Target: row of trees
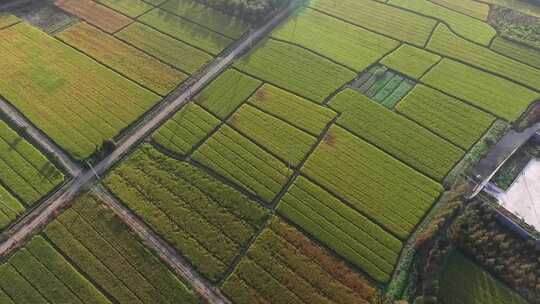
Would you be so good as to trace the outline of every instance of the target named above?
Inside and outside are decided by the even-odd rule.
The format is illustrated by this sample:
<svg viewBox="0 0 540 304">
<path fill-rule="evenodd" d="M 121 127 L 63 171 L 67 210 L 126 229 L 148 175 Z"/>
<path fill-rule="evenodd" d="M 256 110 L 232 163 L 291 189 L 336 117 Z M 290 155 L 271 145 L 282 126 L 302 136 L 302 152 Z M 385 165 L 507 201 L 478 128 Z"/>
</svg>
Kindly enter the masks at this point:
<svg viewBox="0 0 540 304">
<path fill-rule="evenodd" d="M 203 3 L 220 10 L 230 15 L 232 15 L 251 23 L 257 23 L 266 19 L 273 12 L 280 9 L 291 2 L 291 0 L 198 0 Z"/>
</svg>

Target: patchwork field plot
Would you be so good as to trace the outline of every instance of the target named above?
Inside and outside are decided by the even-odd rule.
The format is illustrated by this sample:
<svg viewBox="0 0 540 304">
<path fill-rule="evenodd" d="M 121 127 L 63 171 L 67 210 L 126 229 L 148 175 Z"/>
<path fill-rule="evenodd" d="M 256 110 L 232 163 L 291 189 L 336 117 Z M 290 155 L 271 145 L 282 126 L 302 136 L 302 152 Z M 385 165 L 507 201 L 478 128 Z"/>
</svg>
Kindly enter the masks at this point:
<svg viewBox="0 0 540 304">
<path fill-rule="evenodd" d="M 176 0 L 169 0 L 159 7 L 181 17 L 220 33 L 232 39 L 238 39 L 249 29 L 249 25 L 241 20 L 211 8 L 196 1 Z"/>
<path fill-rule="evenodd" d="M 357 71 L 361 71 L 398 46 L 398 42 L 356 26 L 311 9 L 307 8 L 293 16 L 280 28 L 271 35 L 278 39 L 297 44 L 330 58 L 348 67 Z"/>
<path fill-rule="evenodd" d="M 362 95 L 352 90 L 347 90 L 340 93 L 330 102 L 330 106 L 342 114 L 337 123 L 351 132 L 377 146 L 410 166 L 440 182 L 465 152 L 412 121 L 391 111 Z"/>
<path fill-rule="evenodd" d="M 432 67 L 441 60 L 440 56 L 415 47 L 407 44 L 402 44 L 398 49 L 387 56 L 380 62 L 390 68 L 406 75 L 414 79 L 418 79 L 422 76 Z"/>
<path fill-rule="evenodd" d="M 236 66 L 239 69 L 299 95 L 320 103 L 329 95 L 356 76 L 354 72 L 342 66 L 336 64 L 324 58 L 297 46 L 271 39 L 263 43 L 254 51 L 242 59 Z"/>
<path fill-rule="evenodd" d="M 9 297 L 10 301 L 4 303 L 28 304 L 33 303 L 94 303 L 98 304 L 113 303 L 199 303 L 199 297 L 180 280 L 149 250 L 109 211 L 91 196 L 85 196 L 76 202 L 73 208 L 67 211 L 45 228 L 44 234 L 35 237 L 0 266 L 1 277 L 0 282 L 0 299 Z"/>
<path fill-rule="evenodd" d="M 467 101 L 485 110 L 509 121 L 513 121 L 521 115 L 534 100 L 540 97 L 538 93 L 504 79 L 448 59 L 444 59 L 422 78 L 421 81 L 442 91 L 448 94 Z"/>
<path fill-rule="evenodd" d="M 507 56 L 512 58 L 516 60 L 540 69 L 540 51 L 536 50 L 510 40 L 499 37 L 496 37 L 491 45 L 491 49 L 499 53 Z"/>
<path fill-rule="evenodd" d="M 219 120 L 203 109 L 199 106 L 193 103 L 189 103 L 154 134 L 153 139 L 163 147 L 171 151 L 180 155 L 185 155 L 197 144 L 203 140 L 219 124 Z"/>
<path fill-rule="evenodd" d="M 193 158 L 198 161 L 211 168 L 222 175 L 233 180 L 254 194 L 258 195 L 269 204 L 276 195 L 277 195 L 285 184 L 292 173 L 292 169 L 288 167 L 282 162 L 225 124 L 220 130 L 209 139 L 193 154 Z"/>
<path fill-rule="evenodd" d="M 316 143 L 316 138 L 279 119 L 272 116 L 250 105 L 243 105 L 228 121 L 228 123 L 247 137 L 270 151 L 278 157 L 284 160 L 292 166 L 298 166 L 303 159 L 307 156 L 307 154 Z"/>
<path fill-rule="evenodd" d="M 468 0 L 429 0 L 432 2 L 450 9 L 464 14 L 481 20 L 486 21 L 489 14 L 490 6 L 486 3 L 479 2 Z"/>
<path fill-rule="evenodd" d="M 243 248 L 261 225 L 266 215 L 265 211 L 256 203 L 190 164 L 169 158 L 149 146 L 144 146 L 107 178 L 107 185 L 116 196 L 146 222 L 159 234 L 170 243 L 201 273 L 214 282 L 219 280 Z"/>
<path fill-rule="evenodd" d="M 428 45 L 428 49 L 448 57 L 465 62 L 472 65 L 511 79 L 519 83 L 538 89 L 540 89 L 540 70 L 518 62 L 488 49 L 460 38 L 455 35 L 444 25 L 439 25 L 436 29 Z"/>
<path fill-rule="evenodd" d="M 177 16 L 161 9 L 155 9 L 137 19 L 138 20 L 162 32 L 185 42 L 209 53 L 214 55 L 218 54 L 232 42 L 232 40 L 222 35 L 212 31 L 202 26 Z"/>
<path fill-rule="evenodd" d="M 55 4 L 59 7 L 68 12 L 109 33 L 113 33 L 126 26 L 133 21 L 131 19 L 102 5 L 90 0 L 56 0 Z"/>
<path fill-rule="evenodd" d="M 2 121 L 0 121 L 0 188 L 4 193 L 7 190 L 20 199 L 25 206 L 30 206 L 63 182 L 64 176 L 44 155 Z M 12 195 L 8 195 L 6 199 L 11 205 L 15 206 L 15 211 L 21 210 L 16 203 L 11 199 Z M 4 200 L 1 195 L 0 200 Z"/>
<path fill-rule="evenodd" d="M 193 73 L 212 60 L 212 56 L 180 40 L 173 38 L 139 22 L 135 22 L 118 32 L 115 36 L 132 45 L 188 74 Z"/>
<path fill-rule="evenodd" d="M 335 195 L 342 198 L 360 212 L 384 227 L 401 239 L 406 239 L 442 190 L 442 186 L 400 162 L 368 143 L 356 137 L 342 128 L 336 126 L 331 128 L 322 142 L 308 160 L 302 171 L 308 176 Z"/>
<path fill-rule="evenodd" d="M 398 105 L 396 109 L 403 114 L 437 134 L 464 149 L 467 150 L 480 138 L 494 121 L 495 117 L 452 97 L 421 84 L 418 84 Z"/>
<path fill-rule="evenodd" d="M 390 0 L 389 4 L 397 5 L 443 21 L 445 23 L 455 32 L 462 37 L 469 40 L 483 45 L 488 46 L 491 40 L 497 33 L 495 29 L 488 24 L 481 21 L 436 4 L 428 0 Z"/>
<path fill-rule="evenodd" d="M 0 32 L 0 54 L 11 60 L 0 62 L 0 68 L 5 76 L 0 79 L 0 93 L 56 142 L 76 158 L 83 159 L 89 156 L 105 140 L 115 136 L 159 100 L 159 96 L 139 86 L 42 32 L 24 23 L 20 23 Z"/>
<path fill-rule="evenodd" d="M 23 213 L 25 209 L 23 205 L 5 188 L 0 184 L 0 199 L 2 203 L 0 206 L 0 230 L 5 228 L 19 216 L 19 215 Z"/>
<path fill-rule="evenodd" d="M 19 18 L 13 15 L 9 14 L 0 14 L 0 29 L 2 29 L 10 26 L 14 24 L 19 22 L 20 20 Z"/>
<path fill-rule="evenodd" d="M 354 303 L 364 304 L 371 303 L 377 295 L 377 290 L 364 278 L 344 263 L 335 258 L 331 253 L 310 240 L 297 230 L 274 217 L 267 229 L 260 235 L 232 274 L 225 282 L 222 288 L 225 294 L 238 304 L 269 303 L 337 303 L 341 304 Z"/>
<path fill-rule="evenodd" d="M 197 103 L 210 112 L 222 119 L 224 119 L 234 112 L 241 104 L 253 94 L 261 84 L 261 82 L 255 79 L 233 69 L 229 69 L 222 74 L 203 90 L 195 99 Z"/>
<path fill-rule="evenodd" d="M 132 18 L 135 18 L 139 16 L 152 9 L 154 6 L 149 3 L 142 0 L 97 0 L 96 2 L 100 3 L 100 4 L 104 5 Z"/>
<path fill-rule="evenodd" d="M 370 0 L 344 0 L 340 1 L 330 0 L 314 0 L 309 2 L 310 7 L 360 26 L 372 31 L 391 37 L 397 40 L 404 41 L 418 46 L 423 47 L 429 37 L 432 30 L 436 24 L 435 20 L 410 12 L 393 7 L 385 4 Z"/>
<path fill-rule="evenodd" d="M 377 65 L 368 70 L 363 73 L 350 84 L 349 87 L 369 97 L 373 100 L 390 109 L 393 109 L 396 104 L 415 86 L 415 82 L 384 66 Z"/>
<path fill-rule="evenodd" d="M 268 84 L 265 84 L 247 101 L 252 105 L 285 121 L 296 127 L 309 133 L 315 136 L 319 136 L 324 129 L 337 114 L 326 107 L 320 106 L 303 98 Z"/>
<path fill-rule="evenodd" d="M 525 304 L 528 302 L 506 286 L 474 263 L 458 253 L 452 253 L 449 258 L 446 266 L 441 278 L 441 299 L 446 304 Z M 462 279 L 467 277 L 467 281 Z"/>
<path fill-rule="evenodd" d="M 84 23 L 80 23 L 60 33 L 57 37 L 64 42 L 70 45 L 125 76 L 143 86 L 162 96 L 170 92 L 180 83 L 187 78 L 187 75 L 151 57 L 145 53 L 103 32 L 98 29 Z"/>
<path fill-rule="evenodd" d="M 331 248 L 380 282 L 387 282 L 392 273 L 402 245 L 398 239 L 350 207 L 346 205 L 330 194 L 303 177 L 299 177 L 283 198 L 278 207 L 278 211 L 287 218 L 307 231 L 324 244 Z"/>
</svg>

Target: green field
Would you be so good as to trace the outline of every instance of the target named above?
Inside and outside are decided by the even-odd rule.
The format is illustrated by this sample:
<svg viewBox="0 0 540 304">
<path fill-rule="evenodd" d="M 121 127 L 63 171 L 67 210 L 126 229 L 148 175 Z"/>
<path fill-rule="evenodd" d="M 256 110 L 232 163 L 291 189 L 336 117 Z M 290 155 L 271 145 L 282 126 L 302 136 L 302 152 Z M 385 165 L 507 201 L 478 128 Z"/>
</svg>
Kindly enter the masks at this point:
<svg viewBox="0 0 540 304">
<path fill-rule="evenodd" d="M 112 138 L 129 125 L 158 101 L 160 97 L 141 87 L 40 31 L 25 23 L 20 23 L 0 32 L 0 55 L 10 57 L 9 61 L 0 61 L 0 68 L 5 76 L 0 79 L 0 93 L 28 118 L 74 157 L 78 159 L 88 158 L 104 140 Z"/>
<path fill-rule="evenodd" d="M 97 2 L 115 10 L 123 14 L 132 18 L 135 18 L 139 16 L 152 9 L 154 6 L 145 1 L 141 0 L 97 0 Z"/>
<path fill-rule="evenodd" d="M 410 45 L 404 44 L 395 51 L 391 53 L 382 60 L 380 62 L 384 65 L 390 68 L 406 75 L 412 78 L 417 79 L 424 75 L 429 69 L 441 60 L 440 56 Z"/>
<path fill-rule="evenodd" d="M 153 138 L 158 144 L 172 152 L 184 155 L 191 151 L 192 148 L 203 140 L 219 124 L 219 120 L 203 109 L 199 106 L 193 103 L 189 103 L 170 119 L 154 134 Z"/>
<path fill-rule="evenodd" d="M 398 46 L 398 42 L 383 36 L 342 21 L 312 9 L 306 8 L 290 18 L 287 22 L 271 35 L 275 38 L 300 45 L 334 60 L 356 71 L 361 71 Z"/>
<path fill-rule="evenodd" d="M 0 185 L 0 199 L 2 203 L 0 206 L 0 230 L 5 228 L 15 220 L 16 220 L 18 216 L 24 212 L 25 208 L 7 189 Z"/>
<path fill-rule="evenodd" d="M 44 233 L 33 238 L 20 250 L 0 265 L 1 278 L 0 283 L 0 299 L 8 296 L 12 301 L 3 303 L 30 304 L 39 303 L 93 303 L 97 304 L 118 303 L 199 303 L 198 296 L 162 263 L 159 258 L 144 246 L 134 234 L 94 197 L 87 195 L 77 201 L 74 206 L 45 228 Z"/>
<path fill-rule="evenodd" d="M 138 18 L 139 21 L 148 25 L 162 32 L 187 43 L 211 54 L 216 55 L 220 53 L 232 42 L 232 40 L 218 33 L 211 31 L 206 28 L 170 13 L 164 10 L 157 8 Z"/>
<path fill-rule="evenodd" d="M 337 114 L 328 108 L 319 105 L 293 94 L 268 84 L 264 84 L 248 101 L 250 104 L 287 122 L 294 126 L 315 136 L 319 136 L 324 129 Z"/>
<path fill-rule="evenodd" d="M 223 292 L 238 304 L 273 303 L 328 303 L 347 304 L 352 303 L 365 304 L 372 303 L 377 293 L 376 288 L 367 280 L 350 267 L 336 258 L 328 251 L 307 238 L 301 232 L 274 217 L 269 225 L 256 240 L 233 273 L 227 279 L 222 288 Z"/>
<path fill-rule="evenodd" d="M 313 0 L 309 2 L 309 6 L 320 11 L 366 28 L 374 32 L 389 36 L 397 40 L 404 41 L 418 46 L 423 47 L 429 37 L 432 30 L 436 24 L 435 20 L 421 16 L 417 14 L 396 8 L 385 4 L 370 0 L 343 0 L 339 1 L 333 0 Z"/>
<path fill-rule="evenodd" d="M 395 5 L 400 6 L 413 11 L 419 12 L 420 14 L 432 17 L 442 21 L 446 24 L 458 35 L 464 38 L 482 45 L 488 46 L 491 40 L 497 33 L 495 29 L 488 24 L 480 20 L 473 18 L 436 4 L 428 0 L 390 0 L 389 3 Z"/>
<path fill-rule="evenodd" d="M 437 4 L 447 8 L 484 21 L 486 21 L 488 17 L 490 8 L 487 3 L 478 2 L 469 0 L 432 0 L 430 1 Z"/>
<path fill-rule="evenodd" d="M 185 0 L 169 0 L 159 7 L 181 17 L 220 33 L 232 39 L 239 39 L 248 29 L 250 26 L 243 21 L 214 9 L 198 2 L 199 1 Z"/>
<path fill-rule="evenodd" d="M 396 109 L 401 113 L 430 130 L 460 147 L 467 150 L 480 138 L 494 121 L 495 117 L 452 97 L 421 84 L 418 84 L 398 105 Z"/>
<path fill-rule="evenodd" d="M 501 37 L 496 37 L 491 45 L 491 49 L 503 55 L 505 55 L 523 63 L 530 65 L 536 68 L 540 69 L 540 51 L 512 41 Z"/>
<path fill-rule="evenodd" d="M 325 98 L 337 89 L 351 80 L 356 76 L 353 72 L 346 68 L 297 46 L 271 39 L 268 39 L 259 46 L 253 52 L 246 56 L 236 64 L 237 68 L 248 73 L 301 96 L 312 100 L 316 102 L 322 103 Z"/>
<path fill-rule="evenodd" d="M 220 130 L 209 139 L 197 150 L 193 153 L 193 158 L 198 161 L 224 176 L 234 181 L 252 193 L 261 197 L 265 202 L 270 203 L 283 187 L 292 173 L 292 169 L 272 155 L 267 152 L 257 145 L 225 124 Z"/>
<path fill-rule="evenodd" d="M 463 155 L 464 151 L 412 121 L 389 110 L 366 97 L 352 90 L 347 90 L 340 93 L 330 102 L 330 106 L 342 114 L 337 122 L 341 126 L 378 147 L 417 170 L 439 181 L 443 179 L 450 170 Z"/>
<path fill-rule="evenodd" d="M 238 71 L 233 69 L 227 70 L 214 80 L 195 98 L 195 101 L 204 108 L 218 117 L 222 119 L 226 118 L 231 114 L 254 93 L 261 84 L 261 82 Z"/>
<path fill-rule="evenodd" d="M 529 303 L 521 297 L 477 265 L 459 253 L 452 253 L 449 257 L 443 272 L 441 275 L 440 284 L 441 288 L 440 297 L 445 304 L 524 304 Z"/>
<path fill-rule="evenodd" d="M 519 83 L 536 89 L 540 89 L 540 70 L 501 55 L 488 49 L 462 39 L 455 35 L 444 25 L 439 25 L 435 31 L 428 45 L 428 49 L 448 57 L 465 62 L 474 66 L 511 79 Z"/>
<path fill-rule="evenodd" d="M 450 95 L 463 99 L 480 108 L 499 117 L 503 118 L 511 122 L 518 118 L 528 107 L 534 100 L 540 97 L 540 94 L 509 81 L 448 59 L 444 59 L 420 80 L 421 81 Z"/>
<path fill-rule="evenodd" d="M 12 25 L 20 21 L 21 20 L 17 17 L 13 15 L 9 14 L 0 14 L 0 29 L 3 29 Z"/>
<path fill-rule="evenodd" d="M 208 175 L 199 169 L 187 163 L 175 160 L 166 156 L 149 146 L 145 146 L 133 155 L 108 177 L 106 185 L 120 200 L 147 223 L 159 234 L 170 243 L 201 273 L 213 282 L 219 280 L 263 222 L 266 213 L 255 203 L 242 194 Z"/>
<path fill-rule="evenodd" d="M 10 206 L 14 206 L 14 211 L 17 212 L 21 211 L 18 203 L 12 199 L 12 195 L 18 197 L 24 205 L 28 207 L 32 205 L 62 183 L 64 179 L 63 173 L 58 169 L 38 150 L 5 123 L 0 120 L 0 188 L 3 192 L 8 191 L 6 200 L 8 201 Z"/>
<path fill-rule="evenodd" d="M 57 37 L 62 41 L 93 58 L 130 79 L 160 95 L 166 95 L 187 78 L 187 75 L 167 65 L 160 62 L 141 51 L 127 44 L 94 27 L 84 23 L 80 23 L 60 33 Z"/>
<path fill-rule="evenodd" d="M 212 56 L 180 40 L 175 39 L 158 31 L 155 30 L 148 26 L 138 22 L 134 22 L 127 27 L 115 34 L 120 39 L 169 64 L 186 73 L 193 73 L 212 60 Z"/>
<path fill-rule="evenodd" d="M 442 186 L 407 166 L 370 144 L 356 137 L 342 128 L 336 126 L 331 128 L 322 142 L 308 160 L 302 171 L 306 175 L 334 194 L 348 202 L 353 207 L 390 231 L 402 240 L 406 239 L 442 190 Z"/>
<path fill-rule="evenodd" d="M 228 123 L 243 134 L 248 138 L 267 149 L 279 158 L 284 160 L 292 166 L 298 166 L 307 155 L 307 154 L 316 143 L 316 138 L 293 126 L 254 107 L 249 105 L 243 105 L 228 121 Z"/>
<path fill-rule="evenodd" d="M 390 278 L 399 255 L 402 246 L 400 241 L 364 216 L 340 201 L 330 194 L 303 177 L 299 177 L 283 198 L 277 208 L 278 212 L 311 234 L 318 240 L 325 244 L 354 264 L 362 269 L 379 282 L 387 282 Z"/>
</svg>

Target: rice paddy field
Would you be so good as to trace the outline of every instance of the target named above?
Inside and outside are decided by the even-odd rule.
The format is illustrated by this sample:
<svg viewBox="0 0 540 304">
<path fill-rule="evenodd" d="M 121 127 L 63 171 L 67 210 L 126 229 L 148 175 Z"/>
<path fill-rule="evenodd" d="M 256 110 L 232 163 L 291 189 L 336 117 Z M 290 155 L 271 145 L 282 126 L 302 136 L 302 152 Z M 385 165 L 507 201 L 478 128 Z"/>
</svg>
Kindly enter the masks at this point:
<svg viewBox="0 0 540 304">
<path fill-rule="evenodd" d="M 516 124 L 531 105 L 540 99 L 540 51 L 498 34 L 489 21 L 492 8 L 511 0 L 313 0 L 299 2 L 256 39 L 249 38 L 273 16 L 250 24 L 251 1 L 234 4 L 224 0 L 55 0 L 54 7 L 75 20 L 49 34 L 24 15 L 0 14 L 0 97 L 37 128 L 86 173 L 90 172 L 86 161 L 100 162 L 137 126 L 147 123 L 151 115 L 184 93 L 189 96 L 178 110 L 164 115 L 164 122 L 153 127 L 145 138 L 133 144 L 118 161 L 93 184 L 86 184 L 78 197 L 10 255 L 0 257 L 0 303 L 214 303 L 203 288 L 233 304 L 334 303 L 380 304 L 385 295 L 392 300 L 413 300 L 415 275 L 409 266 L 419 234 L 452 189 L 448 179 L 465 176 L 487 147 L 493 130 Z M 0 113 L 0 230 L 10 227 L 68 180 L 53 157 L 42 153 L 39 144 Z M 528 303 L 472 258 L 453 252 L 440 275 L 440 303 Z M 205 77 L 242 42 L 249 46 L 211 77 Z M 192 91 L 190 85 L 199 79 L 209 80 L 200 90 Z M 152 250 L 156 240 L 168 249 L 166 253 Z M 531 8 L 525 5 L 515 9 L 522 13 Z M 133 226 L 146 228 L 146 236 Z M 269 11 L 277 15 L 281 7 Z"/>
</svg>

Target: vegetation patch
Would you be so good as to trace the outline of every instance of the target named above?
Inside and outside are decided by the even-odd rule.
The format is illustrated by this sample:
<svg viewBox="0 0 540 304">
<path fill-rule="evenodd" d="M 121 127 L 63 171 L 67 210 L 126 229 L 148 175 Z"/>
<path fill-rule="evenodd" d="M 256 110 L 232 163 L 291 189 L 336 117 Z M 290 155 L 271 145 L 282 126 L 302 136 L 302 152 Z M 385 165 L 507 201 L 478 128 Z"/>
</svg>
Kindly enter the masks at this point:
<svg viewBox="0 0 540 304">
<path fill-rule="evenodd" d="M 16 220 L 18 216 L 24 212 L 25 208 L 7 189 L 0 185 L 0 230 L 8 226 L 15 220 Z"/>
<path fill-rule="evenodd" d="M 493 6 L 490 13 L 488 21 L 491 24 L 496 28 L 502 37 L 522 43 L 535 48 L 540 48 L 540 11 L 537 6 L 516 1 L 512 1 L 511 8 L 500 6 Z M 518 6 L 521 4 L 531 6 L 526 8 L 518 10 L 513 9 L 515 5 Z M 529 15 L 530 9 L 534 9 L 533 16 Z M 502 0 L 498 0 L 494 2 L 499 2 Z M 528 11 L 525 13 L 520 11 Z"/>
<path fill-rule="evenodd" d="M 193 158 L 209 167 L 215 171 L 239 184 L 252 193 L 261 197 L 265 202 L 270 203 L 283 187 L 292 173 L 292 169 L 288 167 L 274 156 L 270 154 L 225 124 L 220 130 L 209 139 L 193 154 Z"/>
<path fill-rule="evenodd" d="M 465 152 L 461 149 L 410 120 L 389 110 L 364 96 L 352 90 L 345 90 L 337 95 L 330 103 L 331 107 L 342 114 L 337 123 L 351 132 L 377 146 L 412 167 L 437 180 L 441 181 Z"/>
<path fill-rule="evenodd" d="M 490 11 L 490 6 L 486 3 L 479 2 L 467 0 L 429 0 L 432 2 L 450 9 L 464 14 L 483 21 L 487 21 L 488 16 Z"/>
<path fill-rule="evenodd" d="M 509 81 L 457 62 L 448 59 L 444 59 L 422 78 L 421 81 L 442 91 L 448 94 L 467 101 L 485 110 L 509 121 L 513 121 L 519 117 L 528 107 L 532 102 L 540 96 L 539 94 L 533 91 Z"/>
<path fill-rule="evenodd" d="M 340 1 L 330 0 L 314 0 L 309 2 L 309 6 L 327 14 L 340 18 L 352 23 L 366 28 L 377 33 L 392 37 L 397 40 L 404 41 L 420 47 L 424 46 L 437 22 L 433 19 L 429 18 L 375 1 L 369 0 L 344 0 Z"/>
<path fill-rule="evenodd" d="M 62 9 L 68 12 L 109 33 L 113 33 L 128 25 L 132 20 L 125 16 L 93 1 L 89 0 L 56 0 L 55 4 Z"/>
<path fill-rule="evenodd" d="M 153 8 L 152 5 L 142 0 L 97 0 L 97 2 L 117 11 L 132 18 L 135 18 L 143 14 Z"/>
<path fill-rule="evenodd" d="M 0 29 L 2 29 L 10 26 L 16 23 L 20 22 L 20 20 L 19 18 L 15 16 L 10 14 L 6 14 L 2 13 L 1 15 L 0 13 Z"/>
<path fill-rule="evenodd" d="M 333 126 L 325 138 L 308 160 L 302 172 L 332 193 L 347 202 L 355 209 L 393 233 L 397 237 L 402 240 L 406 239 L 442 191 L 442 186 L 368 143 L 356 137 L 338 126 Z"/>
<path fill-rule="evenodd" d="M 535 49 L 527 46 L 523 44 L 515 42 L 511 40 L 499 37 L 496 37 L 491 45 L 491 49 L 501 54 L 509 57 L 521 62 L 532 66 L 536 68 L 540 69 L 540 50 Z"/>
<path fill-rule="evenodd" d="M 431 53 L 419 48 L 406 44 L 404 44 L 380 61 L 381 63 L 390 68 L 406 75 L 414 79 L 418 79 L 422 76 L 442 58 L 439 55 Z"/>
<path fill-rule="evenodd" d="M 242 194 L 217 180 L 190 164 L 169 158 L 149 146 L 144 146 L 107 178 L 107 185 L 118 198 L 154 229 L 159 234 L 170 243 L 201 273 L 213 281 L 218 281 L 224 274 L 243 248 L 263 223 L 266 214 L 262 208 Z"/>
<path fill-rule="evenodd" d="M 236 65 L 239 69 L 299 95 L 320 103 L 322 103 L 327 96 L 355 77 L 355 73 L 348 69 L 331 61 L 300 47 L 272 39 L 269 39 L 263 43 L 252 53 L 246 56 L 239 62 Z"/>
<path fill-rule="evenodd" d="M 238 266 L 225 282 L 222 289 L 235 303 L 242 304 L 265 303 L 337 303 L 341 304 L 354 303 L 365 304 L 372 303 L 378 298 L 378 291 L 371 283 L 346 264 L 334 257 L 332 253 L 316 244 L 296 229 L 275 218 L 256 240 Z"/>
<path fill-rule="evenodd" d="M 70 45 L 143 86 L 162 96 L 167 94 L 175 88 L 180 83 L 186 79 L 187 75 L 167 65 L 160 62 L 143 52 L 103 32 L 98 29 L 84 23 L 79 23 L 60 33 L 57 37 L 64 42 Z"/>
</svg>

